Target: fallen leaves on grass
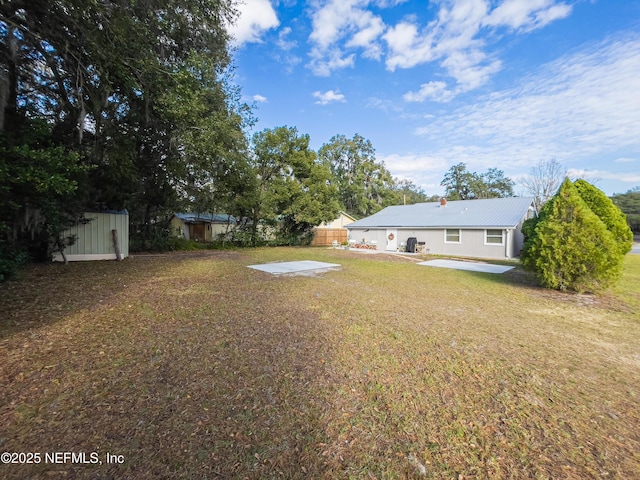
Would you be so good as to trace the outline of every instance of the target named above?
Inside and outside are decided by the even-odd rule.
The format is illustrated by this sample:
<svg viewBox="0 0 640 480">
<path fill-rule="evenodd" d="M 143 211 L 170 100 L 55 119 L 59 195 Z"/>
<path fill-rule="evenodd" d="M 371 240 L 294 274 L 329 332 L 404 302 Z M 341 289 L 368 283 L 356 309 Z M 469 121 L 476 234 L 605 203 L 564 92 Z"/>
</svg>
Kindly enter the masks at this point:
<svg viewBox="0 0 640 480">
<path fill-rule="evenodd" d="M 4 451 L 85 451 L 123 455 L 125 464 L 0 465 L 0 476 L 7 478 L 48 478 L 51 474 L 77 478 L 473 478 L 631 478 L 640 466 L 638 368 L 630 360 L 636 355 L 640 329 L 634 309 L 607 308 L 608 302 L 575 302 L 540 294 L 540 290 L 523 282 L 437 269 L 422 269 L 405 260 L 322 249 L 261 249 L 194 256 L 137 257 L 128 261 L 33 267 L 21 281 L 1 286 L 0 307 L 7 313 L 0 335 L 0 445 Z M 256 262 L 311 259 L 343 264 L 343 269 L 312 277 L 270 277 L 245 267 Z M 615 306 L 626 300 L 614 297 Z"/>
</svg>

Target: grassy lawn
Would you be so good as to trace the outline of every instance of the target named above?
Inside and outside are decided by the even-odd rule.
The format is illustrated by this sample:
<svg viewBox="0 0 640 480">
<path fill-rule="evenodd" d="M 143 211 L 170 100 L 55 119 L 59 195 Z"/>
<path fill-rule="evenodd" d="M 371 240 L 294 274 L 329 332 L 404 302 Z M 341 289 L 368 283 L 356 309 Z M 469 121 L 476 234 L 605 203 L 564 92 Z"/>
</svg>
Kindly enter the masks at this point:
<svg viewBox="0 0 640 480">
<path fill-rule="evenodd" d="M 187 255 L 137 256 L 126 261 L 37 266 L 27 270 L 20 280 L 0 286 L 0 452 L 39 452 L 42 461 L 30 465 L 0 464 L 0 478 L 82 478 L 93 479 L 222 478 L 436 479 L 506 478 L 637 478 L 640 470 L 640 255 L 627 255 L 625 276 L 616 290 L 600 296 L 560 294 L 535 287 L 519 268 L 501 276 L 417 266 L 412 259 L 335 250 L 301 248 L 192 253 Z M 257 262 L 306 259 L 342 264 L 342 269 L 315 276 L 274 276 L 245 267 Z M 45 461 L 45 452 L 85 452 L 91 464 Z"/>
</svg>

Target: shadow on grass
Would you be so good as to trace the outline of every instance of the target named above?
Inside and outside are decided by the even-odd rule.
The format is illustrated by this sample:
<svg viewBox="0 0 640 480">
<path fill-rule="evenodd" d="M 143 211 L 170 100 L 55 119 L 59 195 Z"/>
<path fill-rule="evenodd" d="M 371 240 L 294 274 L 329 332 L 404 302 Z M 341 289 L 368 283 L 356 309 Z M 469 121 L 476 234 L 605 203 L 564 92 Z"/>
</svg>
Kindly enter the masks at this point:
<svg viewBox="0 0 640 480">
<path fill-rule="evenodd" d="M 523 269 L 522 265 L 517 265 L 512 269 L 500 274 L 478 272 L 467 272 L 475 276 L 501 284 L 527 288 L 541 288 L 534 274 Z"/>
<path fill-rule="evenodd" d="M 2 450 L 97 452 L 103 464 L 25 465 L 0 471 L 2 478 L 44 478 L 56 472 L 75 478 L 323 478 L 322 445 L 327 442 L 322 421 L 332 383 L 330 342 L 326 340 L 327 332 L 317 316 L 292 298 L 299 278 L 275 278 L 252 271 L 234 261 L 194 261 L 160 257 L 156 259 L 134 259 L 128 264 L 46 268 L 39 288 L 45 288 L 52 278 L 61 281 L 55 294 L 39 297 L 34 305 L 51 308 L 52 302 L 70 300 L 68 311 L 46 314 L 39 322 L 26 325 L 19 316 L 13 331 L 53 323 L 75 311 L 78 321 L 29 339 L 29 348 L 10 339 L 3 346 L 8 361 L 3 370 L 0 417 Z M 124 463 L 106 463 L 106 452 L 123 457 Z M 111 295 L 118 303 L 104 305 L 98 301 Z M 92 299 L 70 302 L 79 294 Z"/>
<path fill-rule="evenodd" d="M 194 258 L 227 258 L 233 255 L 240 255 L 233 252 L 215 252 L 204 251 L 196 252 L 155 255 L 139 254 L 120 261 L 72 262 L 66 265 L 59 263 L 46 263 L 30 265 L 20 271 L 17 278 L 0 284 L 0 312 L 4 312 L 0 318 L 0 339 L 21 331 L 51 324 L 86 309 L 91 310 L 101 307 L 113 300 L 120 293 L 128 289 L 135 288 L 156 275 L 170 264 L 181 263 Z"/>
</svg>

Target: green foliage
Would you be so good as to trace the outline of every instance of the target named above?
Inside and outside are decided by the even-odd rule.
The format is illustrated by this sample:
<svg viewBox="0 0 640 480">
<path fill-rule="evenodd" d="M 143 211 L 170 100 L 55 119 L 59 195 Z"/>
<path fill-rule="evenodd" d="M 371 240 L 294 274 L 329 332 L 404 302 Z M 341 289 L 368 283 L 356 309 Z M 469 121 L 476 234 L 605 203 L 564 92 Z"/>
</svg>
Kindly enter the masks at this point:
<svg viewBox="0 0 640 480">
<path fill-rule="evenodd" d="M 174 238 L 171 234 L 168 220 L 164 217 L 161 222 L 156 222 L 151 225 L 147 225 L 137 222 L 130 222 L 130 231 L 129 248 L 130 252 L 154 251 L 155 252 L 170 251 Z"/>
<path fill-rule="evenodd" d="M 413 204 L 425 202 L 427 201 L 427 197 L 423 189 L 415 185 L 413 181 L 404 179 L 405 180 L 395 180 L 395 185 L 394 189 L 396 193 L 396 204 Z"/>
<path fill-rule="evenodd" d="M 463 200 L 483 198 L 495 198 L 510 197 L 514 195 L 513 189 L 514 183 L 512 180 L 505 176 L 503 171 L 493 168 L 482 174 L 478 174 L 467 170 L 466 164 L 460 163 L 451 167 L 442 180 L 441 185 L 445 187 L 445 196 L 451 200 Z"/>
<path fill-rule="evenodd" d="M 238 247 L 250 247 L 267 245 L 267 240 L 261 235 L 257 235 L 257 229 L 254 229 L 253 225 L 244 224 L 246 225 L 241 225 L 231 231 L 229 235 L 229 243 Z"/>
<path fill-rule="evenodd" d="M 525 268 L 534 272 L 542 285 L 548 288 L 564 290 L 568 289 L 580 292 L 587 291 L 595 292 L 611 286 L 621 275 L 623 257 L 615 238 L 604 223 L 587 205 L 569 179 L 566 178 L 555 197 L 545 204 L 537 219 L 525 222 L 523 229 L 526 239 L 521 260 Z"/>
<path fill-rule="evenodd" d="M 4 281 L 14 276 L 19 267 L 25 264 L 28 260 L 27 255 L 24 251 L 16 249 L 13 245 L 5 240 L 0 235 L 0 282 Z"/>
<path fill-rule="evenodd" d="M 451 167 L 442 180 L 441 185 L 445 187 L 445 196 L 451 200 L 465 200 L 473 197 L 473 185 L 477 180 L 475 174 L 468 171 L 465 163 L 460 163 Z"/>
<path fill-rule="evenodd" d="M 49 134 L 51 144 L 46 149 L 29 142 L 16 145 L 13 154 L 36 165 L 46 165 L 16 177 L 9 169 L 22 168 L 13 158 L 3 160 L 0 176 L 0 196 L 10 195 L 13 210 L 34 211 L 29 198 L 14 195 L 13 177 L 33 183 L 41 201 L 37 204 L 38 223 L 59 224 L 57 210 L 46 206 L 60 204 L 59 198 L 71 185 L 77 201 L 66 204 L 74 214 L 87 207 L 130 210 L 132 242 L 142 248 L 160 248 L 168 238 L 157 225 L 163 214 L 185 204 L 201 209 L 218 209 L 234 213 L 243 206 L 233 199 L 255 185 L 247 165 L 245 128 L 250 122 L 250 115 L 237 90 L 229 84 L 228 24 L 238 15 L 233 2 L 212 0 L 185 3 L 180 0 L 151 0 L 143 2 L 103 2 L 76 0 L 0 2 L 0 54 L 1 86 L 0 130 L 10 139 L 21 138 L 21 118 L 44 119 L 52 128 Z M 71 170 L 79 161 L 90 169 L 79 182 Z M 44 235 L 36 240 L 43 245 L 47 243 Z M 18 148 L 26 148 L 30 151 L 19 153 Z"/>
<path fill-rule="evenodd" d="M 627 223 L 625 215 L 603 192 L 582 179 L 578 179 L 574 184 L 581 197 L 589 207 L 604 223 L 613 236 L 618 245 L 620 253 L 624 255 L 631 250 L 633 243 L 633 234 Z"/>
<path fill-rule="evenodd" d="M 332 183 L 329 169 L 325 164 L 317 162 L 315 152 L 309 149 L 309 135 L 299 135 L 295 127 L 280 127 L 273 129 L 266 129 L 255 134 L 253 139 L 254 147 L 253 169 L 258 185 L 253 195 L 252 212 L 253 239 L 255 244 L 259 235 L 258 228 L 261 221 L 275 226 L 274 236 L 280 243 L 297 244 L 309 235 L 312 227 L 324 221 L 332 220 L 338 215 L 339 207 L 336 187 Z"/>
<path fill-rule="evenodd" d="M 337 187 L 342 207 L 346 212 L 357 217 L 362 217 L 370 215 L 389 205 L 397 204 L 399 200 L 394 179 L 383 163 L 376 161 L 374 149 L 370 141 L 357 134 L 352 139 L 348 139 L 343 135 L 337 135 L 331 138 L 329 143 L 322 146 L 318 153 L 321 162 L 329 167 L 331 172 L 334 183 Z"/>
<path fill-rule="evenodd" d="M 79 156 L 52 141 L 51 127 L 41 119 L 15 119 L 12 135 L 0 131 L 0 240 L 3 244 L 0 254 L 6 273 L 21 264 L 26 254 L 33 259 L 48 259 L 52 247 L 61 241 L 59 233 L 74 222 L 75 198 L 78 182 L 87 170 L 79 164 Z"/>
<path fill-rule="evenodd" d="M 640 187 L 636 187 L 623 194 L 615 194 L 612 198 L 613 203 L 625 214 L 628 225 L 635 234 L 640 234 Z"/>
</svg>

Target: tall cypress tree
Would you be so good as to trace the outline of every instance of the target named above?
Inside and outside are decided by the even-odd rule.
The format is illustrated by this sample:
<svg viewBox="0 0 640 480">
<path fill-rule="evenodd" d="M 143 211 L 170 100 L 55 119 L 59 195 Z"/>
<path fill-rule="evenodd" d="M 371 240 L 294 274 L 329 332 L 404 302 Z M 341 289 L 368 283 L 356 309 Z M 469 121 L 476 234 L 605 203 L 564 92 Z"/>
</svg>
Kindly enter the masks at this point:
<svg viewBox="0 0 640 480">
<path fill-rule="evenodd" d="M 608 287 L 618 279 L 622 271 L 623 256 L 613 233 L 608 230 L 606 225 L 589 207 L 579 194 L 577 189 L 569 179 L 565 179 L 556 196 L 546 204 L 536 222 L 529 223 L 523 230 L 527 237 L 522 258 L 524 268 L 534 271 L 540 282 L 544 287 L 562 290 L 589 291 L 594 292 Z"/>
<path fill-rule="evenodd" d="M 594 213 L 603 221 L 607 228 L 613 235 L 618 245 L 621 254 L 624 255 L 631 250 L 633 243 L 633 234 L 626 220 L 624 213 L 599 189 L 582 179 L 578 179 L 574 184 L 580 196 Z"/>
</svg>

